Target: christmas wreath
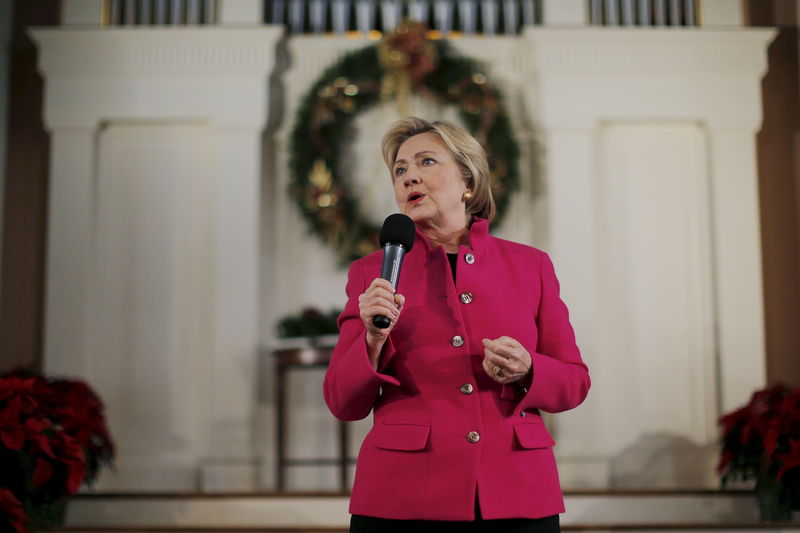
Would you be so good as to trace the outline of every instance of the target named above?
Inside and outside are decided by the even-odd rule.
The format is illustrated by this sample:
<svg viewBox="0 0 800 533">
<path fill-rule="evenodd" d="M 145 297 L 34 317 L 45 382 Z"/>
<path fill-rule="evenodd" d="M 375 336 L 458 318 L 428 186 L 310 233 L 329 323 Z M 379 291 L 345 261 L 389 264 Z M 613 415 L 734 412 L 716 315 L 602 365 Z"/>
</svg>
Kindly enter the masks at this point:
<svg viewBox="0 0 800 533">
<path fill-rule="evenodd" d="M 352 135 L 354 117 L 380 101 L 395 100 L 402 110 L 413 93 L 444 104 L 456 106 L 462 122 L 487 151 L 492 177 L 492 189 L 497 209 L 496 223 L 502 220 L 512 192 L 520 186 L 517 165 L 519 152 L 506 111 L 502 105 L 499 90 L 489 82 L 480 63 L 456 53 L 446 41 L 429 39 L 425 25 L 403 23 L 379 43 L 348 54 L 325 71 L 302 99 L 290 139 L 290 193 L 296 200 L 313 233 L 335 248 L 341 261 L 348 263 L 375 250 L 380 228 L 360 212 L 355 194 L 348 189 L 348 184 L 339 174 L 340 160 L 346 152 L 345 144 Z"/>
</svg>

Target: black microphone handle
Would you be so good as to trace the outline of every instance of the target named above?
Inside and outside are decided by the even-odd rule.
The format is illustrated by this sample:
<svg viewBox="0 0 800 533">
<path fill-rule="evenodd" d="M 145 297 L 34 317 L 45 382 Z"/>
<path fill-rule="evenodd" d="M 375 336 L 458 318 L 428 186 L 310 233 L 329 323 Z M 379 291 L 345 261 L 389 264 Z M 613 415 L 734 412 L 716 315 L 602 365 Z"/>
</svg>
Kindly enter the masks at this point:
<svg viewBox="0 0 800 533">
<path fill-rule="evenodd" d="M 391 323 L 389 319 L 385 316 L 381 315 L 377 315 L 373 317 L 373 325 L 377 328 L 382 329 L 386 329 L 390 327 Z"/>
<path fill-rule="evenodd" d="M 381 278 L 390 281 L 392 287 L 396 289 L 402 263 L 406 251 L 404 247 L 395 243 L 388 243 L 383 248 L 384 252 L 382 265 Z M 376 328 L 383 329 L 390 327 L 391 321 L 386 317 L 382 315 L 376 315 L 373 319 L 373 324 Z"/>
</svg>

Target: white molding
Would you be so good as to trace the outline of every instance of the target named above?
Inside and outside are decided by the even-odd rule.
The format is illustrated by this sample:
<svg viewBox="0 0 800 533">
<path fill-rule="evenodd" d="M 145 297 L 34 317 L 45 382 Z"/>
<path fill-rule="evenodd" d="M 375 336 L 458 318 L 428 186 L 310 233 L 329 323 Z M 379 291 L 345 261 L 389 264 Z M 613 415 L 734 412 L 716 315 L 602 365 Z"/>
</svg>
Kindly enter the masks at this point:
<svg viewBox="0 0 800 533">
<path fill-rule="evenodd" d="M 166 29 L 140 28 L 91 29 L 79 28 L 33 28 L 30 33 L 39 48 L 40 70 L 46 79 L 45 108 L 45 125 L 50 129 L 76 127 L 95 127 L 109 120 L 161 121 L 207 121 L 219 128 L 239 128 L 258 134 L 266 124 L 268 77 L 274 63 L 275 44 L 282 35 L 282 27 L 265 26 L 257 29 L 197 28 Z"/>
<path fill-rule="evenodd" d="M 32 28 L 31 33 L 41 50 L 39 66 L 48 76 L 65 75 L 116 75 L 127 73 L 138 76 L 150 74 L 161 75 L 182 76 L 190 72 L 214 74 L 230 73 L 255 74 L 269 72 L 274 62 L 274 42 L 284 32 L 281 26 L 263 26 L 233 29 L 210 26 L 206 27 L 168 28 L 134 27 L 97 29 L 87 28 Z"/>
<path fill-rule="evenodd" d="M 774 29 L 747 29 L 713 30 L 697 28 L 595 28 L 555 29 L 537 28 L 525 28 L 522 36 L 531 43 L 530 49 L 538 71 L 553 74 L 572 74 L 582 76 L 621 73 L 633 76 L 655 74 L 671 77 L 681 74 L 698 74 L 708 76 L 718 76 L 728 74 L 759 75 L 764 73 L 766 67 L 764 51 L 775 35 Z"/>
<path fill-rule="evenodd" d="M 718 349 L 719 353 L 720 407 L 722 412 L 729 412 L 747 402 L 754 389 L 766 384 L 766 347 L 763 302 L 760 221 L 755 144 L 756 131 L 748 129 L 734 130 L 727 129 L 709 131 L 712 215 L 714 231 L 713 241 Z"/>
</svg>

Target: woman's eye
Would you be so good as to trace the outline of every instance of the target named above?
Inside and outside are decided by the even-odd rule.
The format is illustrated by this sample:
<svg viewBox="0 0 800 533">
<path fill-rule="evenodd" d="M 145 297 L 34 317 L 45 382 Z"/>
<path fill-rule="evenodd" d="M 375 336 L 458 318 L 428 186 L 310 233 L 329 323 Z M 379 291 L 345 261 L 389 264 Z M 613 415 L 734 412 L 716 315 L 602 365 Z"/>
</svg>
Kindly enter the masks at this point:
<svg viewBox="0 0 800 533">
<path fill-rule="evenodd" d="M 425 166 L 435 163 L 435 161 L 433 158 L 427 157 L 422 160 L 422 164 Z"/>
<path fill-rule="evenodd" d="M 395 176 L 401 176 L 405 171 L 405 169 L 401 167 L 399 167 L 395 169 Z"/>
</svg>

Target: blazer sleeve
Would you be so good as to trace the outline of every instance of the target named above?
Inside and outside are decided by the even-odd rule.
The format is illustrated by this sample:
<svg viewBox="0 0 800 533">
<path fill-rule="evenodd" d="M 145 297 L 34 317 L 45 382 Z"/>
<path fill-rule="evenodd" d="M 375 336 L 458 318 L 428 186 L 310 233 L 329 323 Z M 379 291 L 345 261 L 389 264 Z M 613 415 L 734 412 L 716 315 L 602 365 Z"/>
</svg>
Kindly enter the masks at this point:
<svg viewBox="0 0 800 533">
<path fill-rule="evenodd" d="M 365 418 L 371 410 L 381 386 L 385 384 L 401 385 L 395 377 L 377 372 L 370 363 L 366 343 L 366 330 L 360 317 L 358 298 L 368 286 L 360 263 L 354 262 L 349 270 L 346 291 L 348 299 L 344 310 L 338 319 L 339 337 L 323 381 L 323 391 L 324 399 L 331 413 L 340 420 L 359 420 Z M 381 357 L 381 363 L 389 359 L 395 353 L 390 337 L 384 345 Z"/>
<path fill-rule="evenodd" d="M 540 272 L 541 295 L 537 317 L 538 341 L 535 351 L 531 351 L 532 365 L 532 381 L 527 393 L 519 402 L 522 409 L 535 408 L 554 413 L 566 411 L 580 405 L 586 397 L 591 384 L 587 366 L 582 360 L 573 329 L 570 322 L 568 309 L 560 297 L 560 287 L 552 262 L 546 253 L 541 253 Z"/>
</svg>

